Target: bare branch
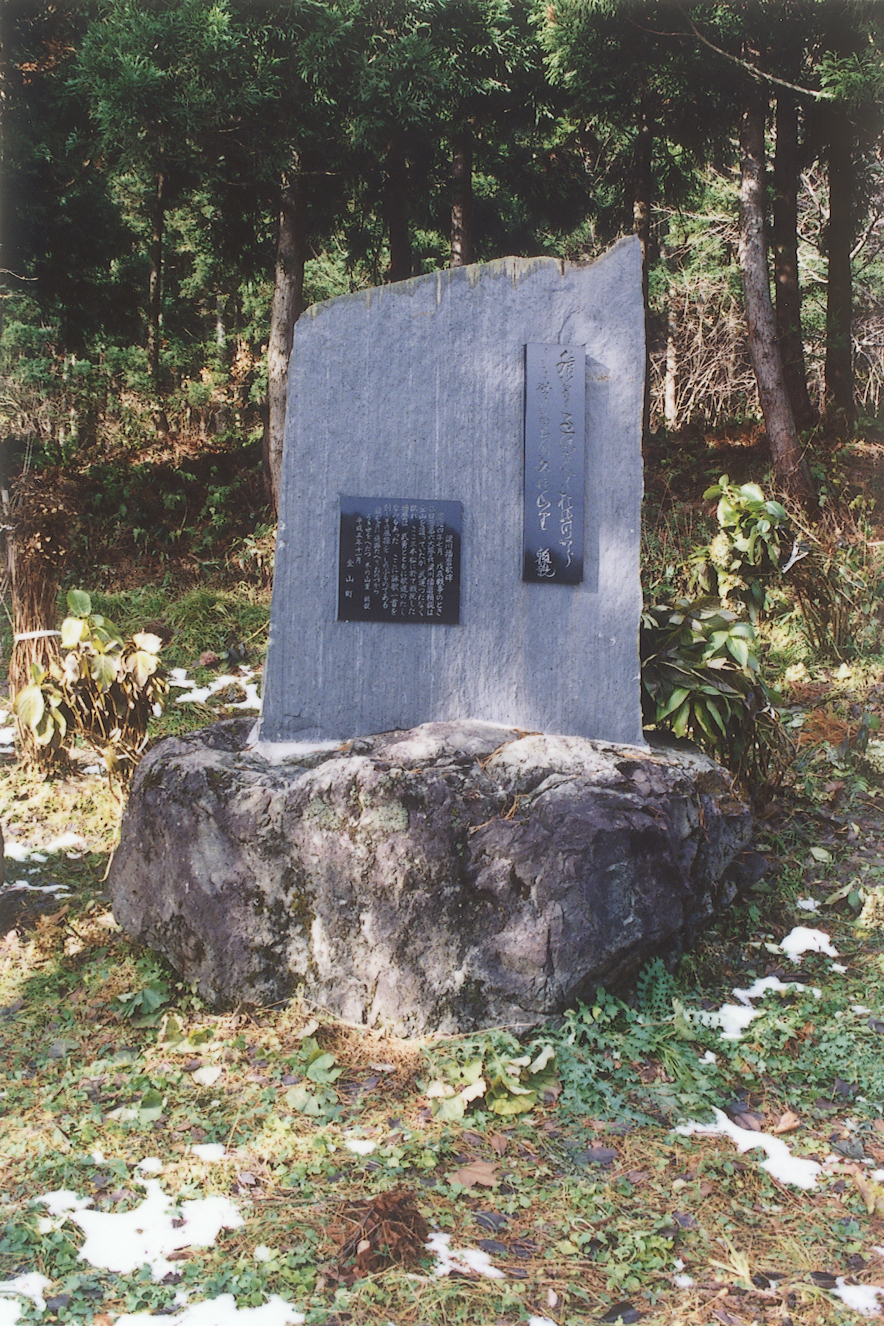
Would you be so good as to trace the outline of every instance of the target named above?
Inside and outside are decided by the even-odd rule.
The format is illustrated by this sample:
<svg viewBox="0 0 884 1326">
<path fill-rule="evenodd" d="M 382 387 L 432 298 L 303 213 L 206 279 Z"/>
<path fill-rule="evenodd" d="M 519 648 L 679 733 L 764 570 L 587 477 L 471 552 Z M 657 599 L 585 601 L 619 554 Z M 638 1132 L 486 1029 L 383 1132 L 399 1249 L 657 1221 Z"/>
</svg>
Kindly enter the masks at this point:
<svg viewBox="0 0 884 1326">
<path fill-rule="evenodd" d="M 862 235 L 857 241 L 850 253 L 851 260 L 854 260 L 865 246 L 867 242 L 876 228 L 884 212 L 879 209 L 874 215 L 871 221 Z"/>
<path fill-rule="evenodd" d="M 688 13 L 681 9 L 683 15 L 697 40 L 721 57 L 742 68 L 759 82 L 772 84 L 818 101 L 829 101 L 835 99 L 833 94 L 798 85 L 778 77 L 714 45 L 696 26 Z"/>
</svg>

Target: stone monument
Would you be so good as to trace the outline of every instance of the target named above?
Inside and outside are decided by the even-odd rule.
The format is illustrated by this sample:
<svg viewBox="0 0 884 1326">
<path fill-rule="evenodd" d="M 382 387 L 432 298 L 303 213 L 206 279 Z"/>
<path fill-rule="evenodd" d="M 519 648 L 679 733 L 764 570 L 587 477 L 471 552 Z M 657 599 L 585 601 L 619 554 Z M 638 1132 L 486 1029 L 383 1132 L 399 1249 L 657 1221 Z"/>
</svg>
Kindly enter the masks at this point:
<svg viewBox="0 0 884 1326">
<path fill-rule="evenodd" d="M 297 323 L 292 354 L 270 637 L 260 729 L 261 743 L 344 738 L 463 718 L 612 741 L 641 743 L 638 636 L 644 323 L 638 239 L 628 237 L 592 264 L 514 258 L 441 272 L 315 305 Z"/>
<path fill-rule="evenodd" d="M 723 770 L 699 753 L 649 749 L 642 737 L 639 693 L 639 541 L 644 350 L 639 243 L 627 238 L 590 266 L 518 258 L 449 271 L 317 305 L 298 322 L 293 349 L 270 640 L 260 732 L 236 720 L 157 745 L 137 770 L 108 883 L 116 917 L 128 932 L 159 951 L 214 1004 L 273 1002 L 297 993 L 337 1016 L 409 1035 L 542 1021 L 605 984 L 625 983 L 652 955 L 677 953 L 734 893 L 726 872 L 751 832 L 751 817 Z"/>
</svg>

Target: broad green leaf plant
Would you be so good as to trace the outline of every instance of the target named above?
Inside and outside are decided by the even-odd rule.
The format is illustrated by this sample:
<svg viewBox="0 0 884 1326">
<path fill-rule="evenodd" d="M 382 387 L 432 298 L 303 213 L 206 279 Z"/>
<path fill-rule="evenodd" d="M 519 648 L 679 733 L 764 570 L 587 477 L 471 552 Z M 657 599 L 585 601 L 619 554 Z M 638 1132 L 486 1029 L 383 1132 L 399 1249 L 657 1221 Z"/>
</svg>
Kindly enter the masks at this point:
<svg viewBox="0 0 884 1326">
<path fill-rule="evenodd" d="M 82 590 L 71 590 L 67 596 L 68 615 L 60 628 L 62 656 L 46 670 L 34 665 L 31 683 L 20 691 L 15 700 L 15 713 L 20 726 L 31 734 L 37 746 L 52 750 L 69 749 L 78 736 L 101 756 L 111 778 L 125 780 L 130 776 L 147 741 L 149 719 L 162 713 L 169 687 L 158 657 L 163 641 L 149 631 L 124 639 L 116 627 L 100 614 L 93 614 L 90 595 Z"/>
<path fill-rule="evenodd" d="M 718 482 L 704 492 L 704 500 L 718 499 L 717 514 L 720 531 L 709 544 L 696 549 L 690 561 L 690 577 L 692 585 L 717 596 L 724 602 L 730 600 L 744 604 L 751 621 L 756 622 L 766 605 L 768 583 L 777 577 L 793 543 L 793 534 L 787 511 L 781 503 L 766 498 L 761 488 L 755 483 L 733 484 L 725 474 Z"/>
<path fill-rule="evenodd" d="M 642 703 L 644 724 L 671 730 L 677 737 L 690 738 L 726 766 L 749 793 L 760 797 L 782 777 L 792 747 L 779 719 L 774 696 L 761 677 L 755 625 L 767 605 L 768 585 L 797 555 L 789 516 L 780 502 L 766 499 L 758 484 L 734 485 L 726 475 L 704 493 L 705 500 L 718 499 L 719 532 L 711 542 L 696 549 L 687 564 L 690 586 L 705 592 L 696 599 L 680 598 L 668 603 L 645 605 L 641 625 Z"/>
<path fill-rule="evenodd" d="M 681 598 L 673 604 L 647 606 L 642 614 L 641 633 L 642 703 L 644 725 L 668 728 L 678 737 L 690 738 L 729 768 L 748 789 L 759 793 L 781 777 L 790 748 L 775 707 L 773 695 L 760 675 L 755 631 L 752 624 L 710 598 L 696 602 Z"/>
</svg>

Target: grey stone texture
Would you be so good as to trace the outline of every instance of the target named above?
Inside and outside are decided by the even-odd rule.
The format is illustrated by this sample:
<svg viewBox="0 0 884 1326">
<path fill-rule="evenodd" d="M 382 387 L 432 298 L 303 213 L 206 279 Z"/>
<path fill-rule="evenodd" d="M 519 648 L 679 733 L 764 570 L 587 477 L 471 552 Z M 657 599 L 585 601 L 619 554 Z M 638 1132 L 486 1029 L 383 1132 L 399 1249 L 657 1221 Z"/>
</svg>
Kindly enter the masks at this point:
<svg viewBox="0 0 884 1326">
<path fill-rule="evenodd" d="M 639 555 L 644 332 L 638 239 L 627 237 L 591 265 L 568 264 L 552 258 L 502 260 L 428 275 L 315 305 L 297 322 L 290 366 L 287 426 L 269 652 L 264 675 L 262 741 L 353 737 L 436 720 L 478 719 L 522 728 L 641 744 L 638 645 L 640 608 Z M 337 622 L 338 503 L 340 495 L 460 501 L 463 505 L 461 622 L 454 626 Z M 586 345 L 585 579 L 577 586 L 522 583 L 524 347 L 528 341 Z"/>
<path fill-rule="evenodd" d="M 676 954 L 735 892 L 726 870 L 750 837 L 751 818 L 723 770 L 703 755 L 524 733 L 478 722 L 432 723 L 272 764 L 248 746 L 248 720 L 236 720 L 158 744 L 138 767 L 108 881 L 116 919 L 131 935 L 158 951 L 214 1005 L 270 1003 L 298 993 L 340 1018 L 409 1035 L 539 1022 L 605 986 L 623 984 L 650 956 Z"/>
</svg>

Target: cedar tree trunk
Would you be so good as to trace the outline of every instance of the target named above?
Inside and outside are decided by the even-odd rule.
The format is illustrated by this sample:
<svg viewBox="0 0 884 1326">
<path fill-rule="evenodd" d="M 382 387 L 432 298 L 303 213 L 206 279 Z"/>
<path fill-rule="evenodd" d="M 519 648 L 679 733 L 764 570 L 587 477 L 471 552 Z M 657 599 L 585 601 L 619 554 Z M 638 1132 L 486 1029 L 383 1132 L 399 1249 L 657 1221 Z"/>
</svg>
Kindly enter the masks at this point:
<svg viewBox="0 0 884 1326">
<path fill-rule="evenodd" d="M 6 539 L 6 565 L 12 610 L 13 643 L 8 669 L 10 694 L 13 698 L 30 683 L 32 665 L 46 671 L 60 655 L 58 640 L 54 633 L 58 593 L 76 517 L 74 507 L 50 476 L 45 473 L 26 476 L 18 481 L 11 499 L 4 489 L 2 510 Z M 30 731 L 19 723 L 18 731 L 21 753 L 26 763 L 35 766 L 48 766 L 59 757 L 51 749 L 37 746 Z"/>
<path fill-rule="evenodd" d="M 465 128 L 454 142 L 452 160 L 452 174 L 453 190 L 451 220 L 451 244 L 450 267 L 457 267 L 471 264 L 474 260 L 473 224 L 472 159 L 472 138 L 469 128 Z"/>
<path fill-rule="evenodd" d="M 269 486 L 274 509 L 278 514 L 281 488 L 288 369 L 295 324 L 304 308 L 303 290 L 306 255 L 306 218 L 303 198 L 297 183 L 283 181 L 281 187 L 275 270 L 268 348 L 268 416 L 265 455 L 265 478 L 269 475 Z"/>
<path fill-rule="evenodd" d="M 851 251 L 854 240 L 855 163 L 853 135 L 848 115 L 841 109 L 833 106 L 828 113 L 827 157 L 829 192 L 829 219 L 827 229 L 828 272 L 826 317 L 825 410 L 828 417 L 844 425 L 850 426 L 854 418 L 854 391 L 852 349 L 852 288 Z"/>
<path fill-rule="evenodd" d="M 650 429 L 650 334 L 649 283 L 651 220 L 653 127 L 650 97 L 645 93 L 641 100 L 638 131 L 635 147 L 633 166 L 633 228 L 640 241 L 642 257 L 642 289 L 645 325 L 645 370 L 642 429 L 643 448 L 647 445 Z"/>
<path fill-rule="evenodd" d="M 412 254 L 408 220 L 408 170 L 404 151 L 398 134 L 394 134 L 389 141 L 386 154 L 386 171 L 384 183 L 384 216 L 389 240 L 390 265 L 385 277 L 388 283 L 407 279 L 412 275 Z"/>
<path fill-rule="evenodd" d="M 774 163 L 773 235 L 777 333 L 788 394 L 796 427 L 810 427 L 816 419 L 807 388 L 801 318 L 801 299 L 799 282 L 797 229 L 798 221 L 798 110 L 794 94 L 784 90 L 778 93 L 776 105 L 776 145 Z"/>
<path fill-rule="evenodd" d="M 157 173 L 153 208 L 150 250 L 150 263 L 147 354 L 149 372 L 157 404 L 155 411 L 156 424 L 160 432 L 168 434 L 169 426 L 161 395 L 160 368 L 161 315 L 162 297 L 164 229 L 166 203 L 166 179 L 162 169 Z"/>
<path fill-rule="evenodd" d="M 775 317 L 770 291 L 764 223 L 765 163 L 764 133 L 767 103 L 765 94 L 756 85 L 748 87 L 740 125 L 740 153 L 741 175 L 739 216 L 740 224 L 739 257 L 745 300 L 749 349 L 756 380 L 776 478 L 783 489 L 804 505 L 811 505 L 815 499 L 809 472 L 803 457 L 791 410 L 777 339 Z"/>
<path fill-rule="evenodd" d="M 675 304 L 676 292 L 671 286 L 668 297 L 666 358 L 664 388 L 664 421 L 667 429 L 673 432 L 676 428 L 678 420 L 677 394 L 678 390 L 678 317 Z"/>
</svg>

